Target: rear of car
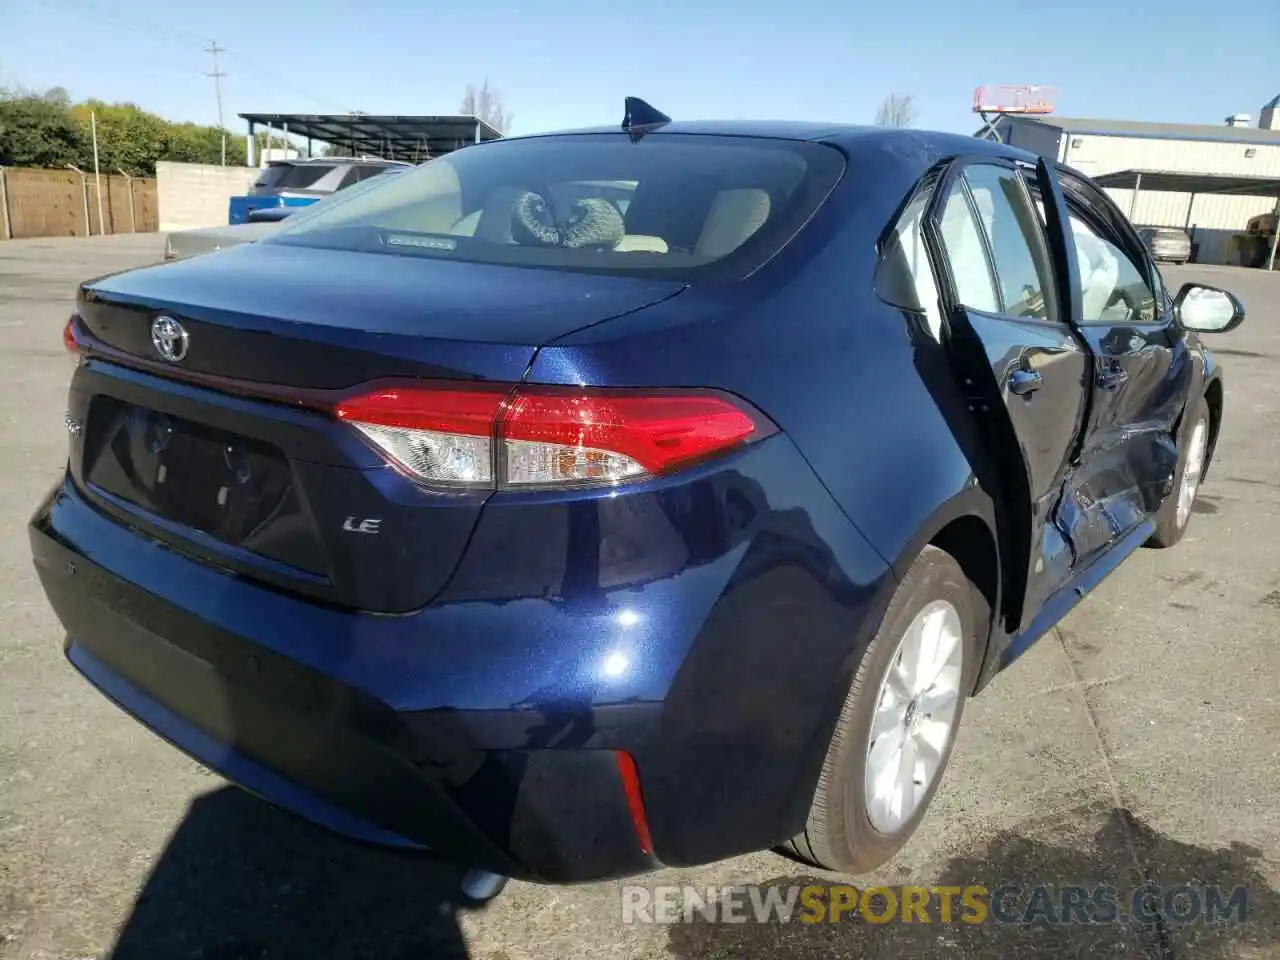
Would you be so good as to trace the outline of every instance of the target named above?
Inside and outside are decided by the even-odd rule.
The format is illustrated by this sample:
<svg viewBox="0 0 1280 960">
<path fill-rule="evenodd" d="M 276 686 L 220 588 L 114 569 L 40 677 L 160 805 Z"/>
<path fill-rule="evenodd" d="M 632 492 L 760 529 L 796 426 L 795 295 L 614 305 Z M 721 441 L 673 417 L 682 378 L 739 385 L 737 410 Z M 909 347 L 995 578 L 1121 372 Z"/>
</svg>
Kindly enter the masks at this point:
<svg viewBox="0 0 1280 960">
<path fill-rule="evenodd" d="M 726 309 L 725 292 L 779 253 L 823 204 L 844 172 L 841 152 L 819 143 L 729 137 L 599 134 L 508 140 L 459 151 L 282 227 L 256 244 L 83 284 L 65 337 L 78 360 L 67 403 L 70 455 L 66 475 L 33 517 L 30 534 L 41 581 L 67 632 L 70 661 L 106 694 L 163 737 L 245 787 L 335 830 L 374 842 L 429 849 L 506 874 L 561 882 L 625 874 L 666 862 L 694 862 L 773 842 L 809 752 L 758 742 L 751 699 L 713 706 L 708 690 L 758 683 L 762 663 L 737 660 L 722 611 L 773 600 L 736 587 L 797 512 L 847 532 L 844 555 L 881 570 L 788 439 L 747 399 L 706 380 L 637 387 L 624 371 L 585 362 L 563 382 L 531 383 L 527 375 L 541 347 L 618 318 L 651 318 L 634 349 L 653 350 L 653 332 Z M 706 783 L 758 789 L 751 822 L 702 837 L 691 824 L 707 820 Z M 794 722 L 816 722 L 823 704 L 797 684 Z M 820 646 L 804 664 L 814 677 L 830 677 L 840 658 Z M 727 769 L 705 759 L 719 741 L 747 751 Z"/>
<path fill-rule="evenodd" d="M 166 236 L 165 260 L 176 260 L 213 252 L 245 243 L 253 243 L 275 232 L 283 220 L 304 213 L 303 208 L 295 207 L 269 207 L 249 209 L 244 223 L 235 223 L 225 226 L 202 228 L 172 232 Z M 404 166 L 390 166 L 345 188 L 340 194 L 331 194 L 305 206 L 305 212 L 310 215 L 322 209 L 337 198 L 345 199 L 377 186 L 388 177 L 412 168 Z"/>
<path fill-rule="evenodd" d="M 1156 227 L 1147 227 L 1139 230 L 1139 236 L 1155 260 L 1163 262 L 1186 263 L 1191 259 L 1191 240 L 1186 232 L 1178 228 Z"/>
<path fill-rule="evenodd" d="M 410 168 L 411 164 L 375 159 L 327 158 L 319 159 L 273 161 L 263 168 L 246 196 L 231 197 L 229 208 L 229 224 L 236 225 L 247 222 L 252 212 L 275 207 L 303 207 L 334 194 L 389 172 L 398 172 Z"/>
<path fill-rule="evenodd" d="M 392 169 L 401 168 L 408 165 L 382 160 L 360 160 L 349 158 L 327 158 L 304 160 L 272 161 L 262 171 L 249 191 L 250 196 L 311 197 L 326 196 Z"/>
<path fill-rule="evenodd" d="M 251 223 L 177 231 L 166 235 L 164 257 L 166 261 L 178 260 L 209 253 L 246 243 L 253 243 L 276 230 L 275 223 Z"/>
</svg>

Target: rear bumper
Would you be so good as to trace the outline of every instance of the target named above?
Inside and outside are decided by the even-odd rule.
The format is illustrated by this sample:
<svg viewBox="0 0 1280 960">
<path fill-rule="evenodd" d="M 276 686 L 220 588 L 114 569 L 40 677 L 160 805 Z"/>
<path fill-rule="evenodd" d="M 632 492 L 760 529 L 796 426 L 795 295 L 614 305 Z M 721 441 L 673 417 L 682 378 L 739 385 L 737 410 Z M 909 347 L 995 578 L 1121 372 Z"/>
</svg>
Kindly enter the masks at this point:
<svg viewBox="0 0 1280 960">
<path fill-rule="evenodd" d="M 215 625 L 115 575 L 58 534 L 56 513 L 90 511 L 67 484 L 36 515 L 29 530 L 33 554 L 43 588 L 67 632 L 66 651 L 69 660 L 94 686 L 139 721 L 195 759 L 239 785 L 322 826 L 361 841 L 424 850 L 506 875 L 553 882 L 571 882 L 641 872 L 658 864 L 639 843 L 616 754 L 610 750 L 490 751 L 466 740 L 466 725 L 442 716 L 426 736 L 421 718 L 402 714 L 353 687 Z M 77 519 L 79 526 L 110 522 L 86 513 Z M 181 579 L 186 560 L 171 558 L 172 575 Z M 236 603 L 234 581 L 227 578 L 227 595 L 219 602 Z M 445 746 L 456 755 L 452 766 L 440 751 Z M 645 706 L 628 710 L 643 722 Z M 136 550 L 158 549 L 139 540 Z"/>
<path fill-rule="evenodd" d="M 893 589 L 888 568 L 843 516 L 786 437 L 781 435 L 675 485 L 622 497 L 530 503 L 527 497 L 489 504 L 448 588 L 434 604 L 408 615 L 372 615 L 306 601 L 189 557 L 98 511 L 66 477 L 38 509 L 29 527 L 33 555 L 44 590 L 67 632 L 69 658 L 92 683 L 155 732 L 235 782 L 324 826 L 366 841 L 424 849 L 499 873 L 554 883 L 629 875 L 659 866 L 704 863 L 782 843 L 801 828 L 853 670 Z"/>
<path fill-rule="evenodd" d="M 1150 248 L 1153 258 L 1162 261 L 1181 261 L 1189 259 L 1191 254 L 1191 248 L 1189 244 L 1167 243 L 1153 243 Z"/>
</svg>

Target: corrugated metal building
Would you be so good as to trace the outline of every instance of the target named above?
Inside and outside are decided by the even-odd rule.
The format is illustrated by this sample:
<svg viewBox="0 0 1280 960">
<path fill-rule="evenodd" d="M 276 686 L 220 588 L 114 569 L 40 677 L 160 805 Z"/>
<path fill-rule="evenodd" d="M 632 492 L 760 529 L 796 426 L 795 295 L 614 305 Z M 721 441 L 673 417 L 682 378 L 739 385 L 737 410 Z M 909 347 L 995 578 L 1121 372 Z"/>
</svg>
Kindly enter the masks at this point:
<svg viewBox="0 0 1280 960">
<path fill-rule="evenodd" d="M 1128 170 L 1142 170 L 1280 178 L 1280 95 L 1264 105 L 1256 128 L 1247 114 L 1229 116 L 1223 125 L 1174 124 L 1042 116 L 1005 115 L 995 124 L 1002 140 L 1045 156 L 1054 157 L 1092 176 Z M 1228 196 L 1138 190 L 1136 203 L 1131 189 L 1108 189 L 1109 193 L 1139 226 L 1177 226 L 1188 230 L 1199 247 L 1197 260 L 1208 263 L 1229 263 L 1231 235 L 1242 231 L 1250 217 L 1273 210 L 1277 204 L 1274 196 Z"/>
</svg>

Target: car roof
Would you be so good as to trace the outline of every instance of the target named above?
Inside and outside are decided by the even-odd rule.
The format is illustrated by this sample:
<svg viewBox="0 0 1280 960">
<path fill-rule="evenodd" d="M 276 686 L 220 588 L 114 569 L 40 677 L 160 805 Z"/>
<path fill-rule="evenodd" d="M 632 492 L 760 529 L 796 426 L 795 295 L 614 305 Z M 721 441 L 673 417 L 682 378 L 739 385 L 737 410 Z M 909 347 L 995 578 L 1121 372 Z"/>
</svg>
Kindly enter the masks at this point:
<svg viewBox="0 0 1280 960">
<path fill-rule="evenodd" d="M 918 157 L 928 155 L 935 158 L 968 154 L 987 154 L 1018 159 L 1033 163 L 1038 159 L 1035 155 L 1009 145 L 967 135 L 937 131 L 813 121 L 777 120 L 715 120 L 711 121 L 672 121 L 645 132 L 644 137 L 660 137 L 666 135 L 698 135 L 777 139 L 834 144 L 847 150 L 863 147 L 899 148 Z M 513 140 L 578 135 L 616 134 L 622 132 L 621 126 L 597 126 L 586 128 L 517 135 L 476 146 L 490 146 Z"/>
</svg>

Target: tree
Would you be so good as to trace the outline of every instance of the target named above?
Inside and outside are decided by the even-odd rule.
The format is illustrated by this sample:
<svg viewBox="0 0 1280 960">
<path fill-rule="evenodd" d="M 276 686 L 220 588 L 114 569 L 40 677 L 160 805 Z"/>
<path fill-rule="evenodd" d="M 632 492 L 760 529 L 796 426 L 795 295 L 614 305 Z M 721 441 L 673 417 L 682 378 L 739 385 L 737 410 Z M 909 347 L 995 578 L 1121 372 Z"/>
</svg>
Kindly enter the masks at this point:
<svg viewBox="0 0 1280 960">
<path fill-rule="evenodd" d="M 23 92 L 9 93 L 0 99 L 0 165 L 61 168 L 69 164 L 83 165 L 87 153 L 84 132 L 71 116 L 65 105 L 65 91 L 55 89 L 44 95 Z"/>
<path fill-rule="evenodd" d="M 92 130 L 91 115 L 96 121 L 99 165 L 104 172 L 122 170 L 132 175 L 153 175 L 157 159 L 169 159 L 170 138 L 174 125 L 129 103 L 111 104 L 98 100 L 87 100 L 71 108 L 70 113 L 80 126 L 84 137 L 90 141 L 88 161 L 92 164 Z"/>
<path fill-rule="evenodd" d="M 226 160 L 228 165 L 244 166 L 247 162 L 247 147 L 243 136 L 222 130 L 215 126 L 204 126 L 191 123 L 174 123 L 169 125 L 163 155 L 157 155 L 156 159 L 179 162 L 217 164 L 221 163 L 222 141 L 224 133 L 226 137 Z M 259 151 L 263 140 L 263 134 L 258 134 Z"/>
<path fill-rule="evenodd" d="M 513 115 L 506 107 L 501 93 L 486 78 L 479 87 L 473 84 L 468 84 L 459 109 L 462 114 L 478 117 L 503 134 L 509 130 Z"/>
<path fill-rule="evenodd" d="M 912 127 L 917 117 L 913 95 L 896 93 L 890 93 L 876 111 L 875 124 L 882 127 L 901 128 Z"/>
<path fill-rule="evenodd" d="M 96 119 L 99 167 L 108 174 L 123 170 L 131 175 L 153 176 L 157 160 L 215 164 L 221 162 L 222 129 L 188 123 L 174 123 L 128 103 L 109 103 L 93 99 L 73 104 L 65 89 L 56 87 L 41 93 L 22 90 L 0 91 L 0 164 L 52 168 L 62 168 L 71 163 L 87 172 L 93 168 L 93 126 Z M 243 138 L 227 132 L 227 163 L 243 165 L 246 161 Z"/>
</svg>

